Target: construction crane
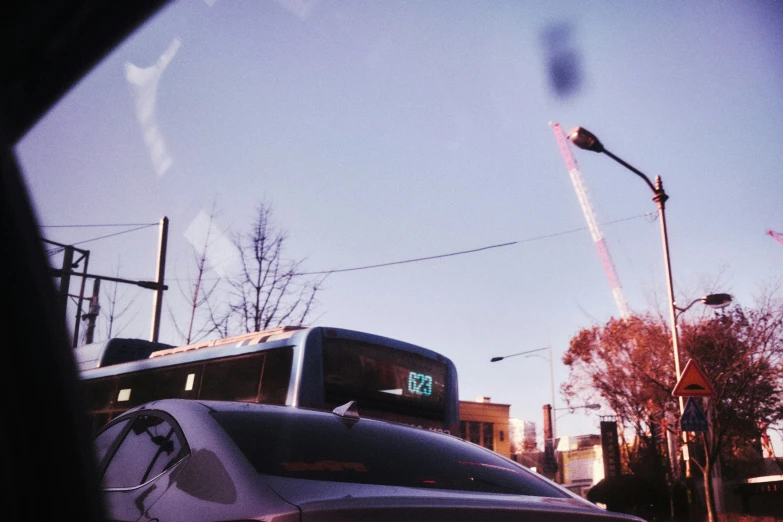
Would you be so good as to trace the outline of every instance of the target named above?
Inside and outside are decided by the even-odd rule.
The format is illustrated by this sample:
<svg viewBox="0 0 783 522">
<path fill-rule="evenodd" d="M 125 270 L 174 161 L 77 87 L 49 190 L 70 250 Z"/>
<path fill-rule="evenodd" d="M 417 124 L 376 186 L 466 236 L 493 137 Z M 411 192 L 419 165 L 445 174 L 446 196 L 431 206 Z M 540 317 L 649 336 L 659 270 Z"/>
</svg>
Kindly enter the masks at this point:
<svg viewBox="0 0 783 522">
<path fill-rule="evenodd" d="M 776 232 L 772 230 L 768 230 L 767 233 L 774 238 L 780 243 L 783 245 L 783 233 Z"/>
<path fill-rule="evenodd" d="M 604 238 L 597 221 L 591 200 L 577 163 L 572 153 L 567 137 L 558 123 L 549 123 L 552 127 L 556 137 L 589 229 L 596 246 L 602 264 L 610 285 L 613 296 L 620 313 L 621 318 L 627 319 L 630 315 L 614 265 Z"/>
</svg>

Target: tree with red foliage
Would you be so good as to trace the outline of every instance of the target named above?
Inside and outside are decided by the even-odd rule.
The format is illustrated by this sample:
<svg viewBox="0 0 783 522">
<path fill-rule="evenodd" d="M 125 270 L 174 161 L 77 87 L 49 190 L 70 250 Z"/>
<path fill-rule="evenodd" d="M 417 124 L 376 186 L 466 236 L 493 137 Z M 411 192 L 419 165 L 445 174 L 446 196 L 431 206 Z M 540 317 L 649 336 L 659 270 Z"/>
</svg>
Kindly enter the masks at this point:
<svg viewBox="0 0 783 522">
<path fill-rule="evenodd" d="M 746 311 L 736 307 L 729 312 L 707 321 L 684 325 L 681 336 L 686 355 L 698 363 L 715 389 L 716 395 L 705 402 L 710 429 L 694 438 L 701 451 L 695 452 L 691 459 L 703 475 L 708 514 L 716 512 L 711 480 L 715 466 L 721 456 L 736 455 L 752 445 L 759 447 L 766 427 L 779 425 L 783 419 L 783 371 L 781 367 L 783 355 L 783 323 L 780 310 L 768 309 Z"/>
<path fill-rule="evenodd" d="M 669 346 L 671 337 L 664 321 L 650 314 L 632 316 L 626 319 L 612 319 L 604 325 L 581 330 L 572 339 L 563 361 L 570 369 L 569 381 L 561 387 L 569 402 L 601 402 L 607 405 L 617 417 L 622 456 L 623 473 L 630 473 L 649 484 L 659 493 L 655 508 L 662 514 L 667 511 L 673 516 L 674 506 L 672 500 L 673 477 L 665 464 L 667 450 L 655 440 L 655 424 L 667 418 L 667 414 L 678 415 L 678 402 L 670 394 L 676 383 L 672 351 Z M 629 429 L 633 436 L 625 436 Z"/>
<path fill-rule="evenodd" d="M 680 325 L 683 363 L 692 358 L 704 371 L 716 391 L 716 396 L 708 401 L 709 431 L 694 438 L 702 451 L 690 461 L 703 473 L 705 489 L 705 503 L 709 520 L 715 520 L 715 505 L 711 479 L 716 461 L 721 454 L 736 452 L 748 446 L 748 441 L 760 440 L 764 427 L 780 426 L 783 420 L 783 305 L 780 299 L 767 298 L 750 311 L 735 307 L 715 317 L 686 322 Z M 674 365 L 670 331 L 660 317 L 648 314 L 633 316 L 627 319 L 612 319 L 604 325 L 583 329 L 572 339 L 563 361 L 570 369 L 569 379 L 562 389 L 569 401 L 601 400 L 614 411 L 622 428 L 634 430 L 634 444 L 624 443 L 626 471 L 653 470 L 665 452 L 656 447 L 653 434 L 654 420 L 667 416 L 679 420 L 679 406 L 671 392 L 675 384 Z M 680 422 L 669 423 L 667 429 L 677 431 Z"/>
</svg>

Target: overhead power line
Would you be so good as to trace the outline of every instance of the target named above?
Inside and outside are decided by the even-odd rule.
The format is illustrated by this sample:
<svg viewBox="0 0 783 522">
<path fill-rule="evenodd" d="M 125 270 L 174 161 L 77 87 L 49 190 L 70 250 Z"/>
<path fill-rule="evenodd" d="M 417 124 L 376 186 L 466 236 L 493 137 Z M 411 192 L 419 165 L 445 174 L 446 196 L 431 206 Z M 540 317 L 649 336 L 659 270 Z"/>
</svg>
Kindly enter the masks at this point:
<svg viewBox="0 0 783 522">
<path fill-rule="evenodd" d="M 39 228 L 90 228 L 113 227 L 138 227 L 155 226 L 159 223 L 126 223 L 124 224 L 92 224 L 70 225 L 43 225 Z"/>
<path fill-rule="evenodd" d="M 112 225 L 57 225 L 40 228 L 79 228 L 102 227 L 106 227 L 131 226 L 135 228 L 84 240 L 70 244 L 70 246 L 74 246 L 105 239 L 116 236 L 130 233 L 147 228 L 159 226 L 157 222 L 150 224 L 134 224 Z M 62 251 L 62 248 L 57 248 L 48 251 L 48 255 L 53 255 Z"/>
<path fill-rule="evenodd" d="M 462 255 L 511 246 L 555 237 L 584 231 L 589 227 L 581 227 L 573 229 L 524 239 L 489 245 L 471 249 L 429 256 L 354 267 L 320 271 L 302 272 L 296 275 L 321 275 L 364 270 L 431 260 Z M 615 220 L 603 223 L 600 225 L 609 225 L 656 215 L 652 211 L 644 214 Z"/>
</svg>

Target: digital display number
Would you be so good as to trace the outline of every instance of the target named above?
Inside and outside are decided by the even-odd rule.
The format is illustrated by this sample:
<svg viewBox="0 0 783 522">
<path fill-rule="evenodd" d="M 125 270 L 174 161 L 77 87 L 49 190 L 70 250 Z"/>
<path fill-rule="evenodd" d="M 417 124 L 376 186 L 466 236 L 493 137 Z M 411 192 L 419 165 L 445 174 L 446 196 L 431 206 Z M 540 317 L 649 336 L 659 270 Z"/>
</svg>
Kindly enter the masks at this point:
<svg viewBox="0 0 783 522">
<path fill-rule="evenodd" d="M 431 396 L 433 380 L 432 376 L 414 372 L 410 372 L 408 378 L 408 391 L 413 394 L 425 396 Z"/>
</svg>

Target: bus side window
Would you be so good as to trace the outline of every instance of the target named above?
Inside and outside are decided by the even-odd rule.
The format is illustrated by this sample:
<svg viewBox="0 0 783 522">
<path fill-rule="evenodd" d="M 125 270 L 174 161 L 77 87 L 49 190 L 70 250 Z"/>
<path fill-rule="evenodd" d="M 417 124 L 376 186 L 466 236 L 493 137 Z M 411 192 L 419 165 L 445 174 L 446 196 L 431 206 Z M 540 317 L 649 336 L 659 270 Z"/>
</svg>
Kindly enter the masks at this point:
<svg viewBox="0 0 783 522">
<path fill-rule="evenodd" d="M 119 377 L 116 394 L 114 408 L 125 410 L 155 400 L 173 398 L 196 399 L 198 393 L 197 389 L 201 374 L 201 364 L 177 368 L 165 369 L 147 370 Z"/>
<path fill-rule="evenodd" d="M 182 368 L 166 369 L 157 370 L 154 379 L 154 383 L 149 383 L 155 387 L 154 399 L 172 398 L 195 399 L 198 395 L 198 385 L 201 379 L 202 365 L 198 365 L 190 365 Z"/>
<path fill-rule="evenodd" d="M 291 347 L 288 347 L 280 349 L 267 351 L 267 358 L 264 367 L 261 385 L 260 403 L 275 404 L 284 405 L 287 399 L 289 383 L 292 369 L 293 351 Z"/>
<path fill-rule="evenodd" d="M 113 377 L 99 379 L 82 381 L 85 391 L 85 395 L 87 399 L 87 407 L 88 411 L 101 411 L 110 409 L 114 406 L 117 382 L 118 378 Z"/>
<path fill-rule="evenodd" d="M 233 359 L 214 360 L 205 362 L 203 380 L 199 396 L 202 400 L 224 400 L 250 402 L 258 402 L 259 392 L 259 387 L 265 354 L 259 353 L 250 356 Z"/>
</svg>

